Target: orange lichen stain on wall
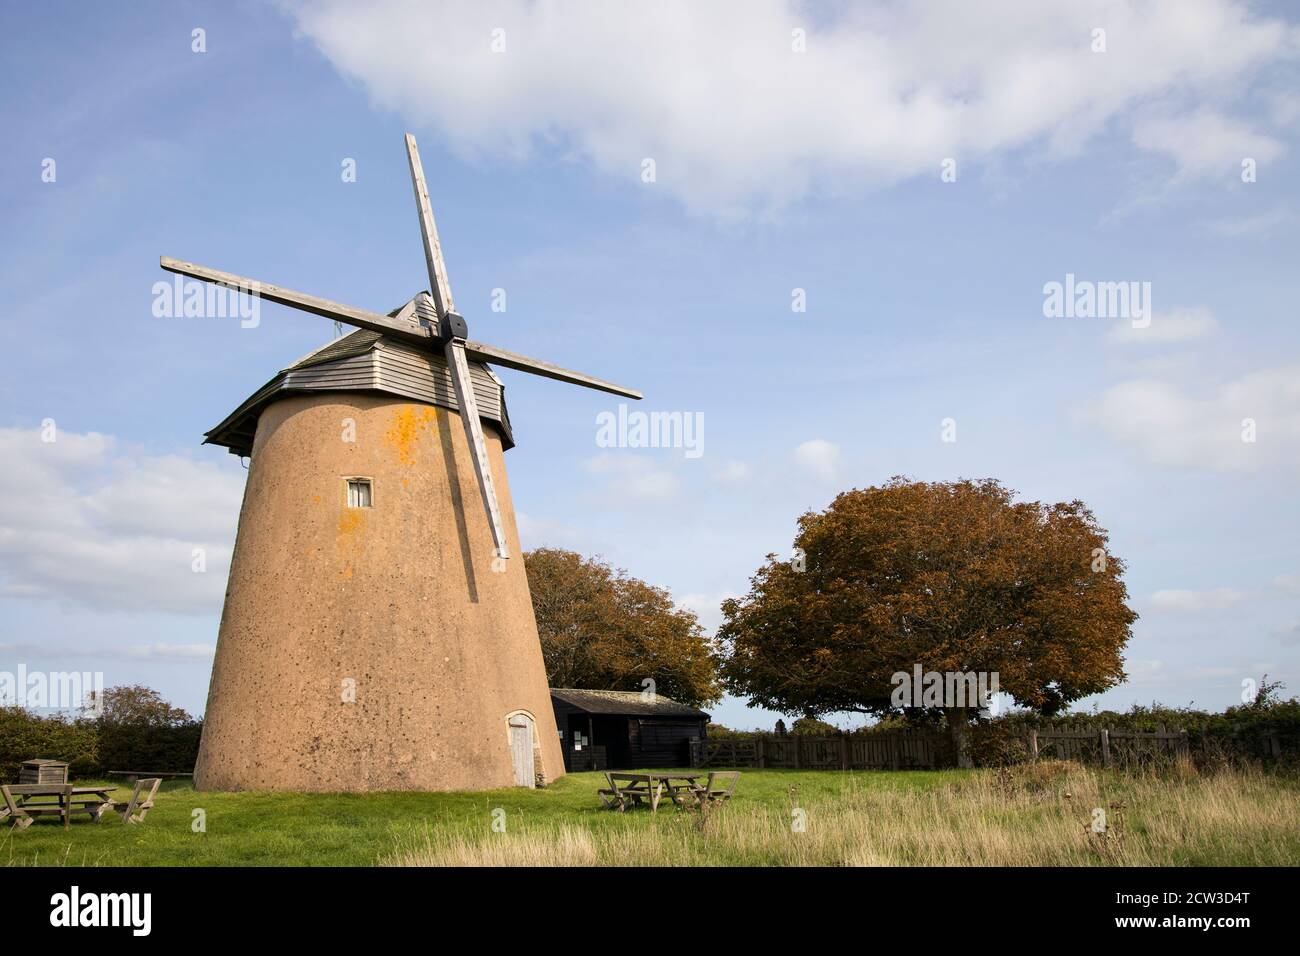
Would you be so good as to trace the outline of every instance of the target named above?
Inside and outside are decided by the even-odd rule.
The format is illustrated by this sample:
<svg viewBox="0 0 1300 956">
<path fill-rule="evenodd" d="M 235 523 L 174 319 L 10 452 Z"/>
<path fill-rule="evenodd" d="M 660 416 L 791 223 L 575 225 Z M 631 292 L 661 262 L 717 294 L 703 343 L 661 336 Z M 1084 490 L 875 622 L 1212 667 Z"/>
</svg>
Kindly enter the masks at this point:
<svg viewBox="0 0 1300 956">
<path fill-rule="evenodd" d="M 343 562 L 342 577 L 351 578 L 353 574 L 352 562 L 363 549 L 364 544 L 365 512 L 360 509 L 348 509 L 341 512 L 339 516 L 336 543 Z"/>
<path fill-rule="evenodd" d="M 364 509 L 350 508 L 340 513 L 338 525 L 338 533 L 341 540 L 346 537 L 354 536 L 356 532 L 364 528 Z"/>
<path fill-rule="evenodd" d="M 405 465 L 414 465 L 416 460 L 421 432 L 427 431 L 431 423 L 436 421 L 437 409 L 429 407 L 418 409 L 412 406 L 404 406 L 394 413 L 391 426 L 385 434 L 385 443 L 394 448 L 399 461 Z"/>
</svg>

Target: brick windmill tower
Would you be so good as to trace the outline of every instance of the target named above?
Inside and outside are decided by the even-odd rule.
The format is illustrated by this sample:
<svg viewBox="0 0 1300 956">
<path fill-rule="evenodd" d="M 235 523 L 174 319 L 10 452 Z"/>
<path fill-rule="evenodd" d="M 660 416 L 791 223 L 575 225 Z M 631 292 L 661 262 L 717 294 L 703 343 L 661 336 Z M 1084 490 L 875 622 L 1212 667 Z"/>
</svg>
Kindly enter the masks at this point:
<svg viewBox="0 0 1300 956">
<path fill-rule="evenodd" d="M 549 781 L 563 775 L 563 764 L 525 572 L 502 454 L 514 444 L 501 383 L 486 362 L 636 399 L 639 392 L 468 339 L 466 321 L 456 313 L 415 141 L 408 133 L 406 142 L 431 286 L 390 314 L 375 313 L 166 257 L 164 270 L 239 290 L 357 328 L 278 373 L 205 437 L 250 460 L 195 774 L 198 789 L 325 790 L 482 789 Z"/>
</svg>

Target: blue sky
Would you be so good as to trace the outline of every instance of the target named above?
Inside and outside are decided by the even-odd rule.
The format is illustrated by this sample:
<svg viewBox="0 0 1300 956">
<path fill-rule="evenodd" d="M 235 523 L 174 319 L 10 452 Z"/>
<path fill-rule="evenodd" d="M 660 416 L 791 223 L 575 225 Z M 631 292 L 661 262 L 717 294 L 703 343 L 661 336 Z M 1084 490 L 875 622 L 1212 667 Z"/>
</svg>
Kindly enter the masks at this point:
<svg viewBox="0 0 1300 956">
<path fill-rule="evenodd" d="M 825 507 L 837 491 L 890 478 L 996 477 L 1033 500 L 1084 499 L 1110 531 L 1140 617 L 1126 657 L 1130 680 L 1099 698 L 1103 707 L 1158 701 L 1220 708 L 1239 701 L 1242 680 L 1266 673 L 1300 691 L 1300 331 L 1296 324 L 1300 27 L 1284 8 L 1206 0 L 1176 4 L 1005 4 L 998 16 L 940 3 L 924 10 L 767 2 L 733 5 L 408 4 L 391 0 L 357 10 L 341 4 L 133 4 L 97 18 L 72 5 L 6 6 L 0 14 L 0 117 L 7 137 L 0 154 L 0 329 L 9 359 L 1 384 L 0 669 L 103 670 L 108 683 L 145 682 L 196 713 L 202 709 L 244 473 L 239 461 L 200 437 L 277 370 L 334 335 L 329 322 L 268 304 L 256 329 L 225 319 L 157 319 L 150 311 L 159 255 L 175 256 L 380 311 L 427 286 L 401 135 L 418 135 L 457 304 L 476 338 L 641 388 L 645 409 L 703 414 L 705 453 L 597 448 L 595 416 L 618 405 L 604 395 L 502 370 L 518 445 L 506 459 L 525 547 L 550 544 L 595 554 L 669 590 L 711 628 L 768 552 L 788 553 L 799 513 Z M 1089 280 L 1151 282 L 1153 320 L 1044 317 L 1044 285 L 1070 274 Z M 729 699 L 714 714 L 728 725 L 767 725 L 774 718 Z M 193 548 L 207 551 L 207 573 L 191 572 Z M 489 309 L 495 288 L 507 290 L 507 312 Z M 791 311 L 793 289 L 806 291 L 807 312 Z M 940 441 L 943 419 L 955 420 L 957 441 Z M 1256 441 L 1241 441 L 1242 419 L 1255 420 Z M 47 418 L 59 429 L 54 444 L 39 439 Z"/>
</svg>

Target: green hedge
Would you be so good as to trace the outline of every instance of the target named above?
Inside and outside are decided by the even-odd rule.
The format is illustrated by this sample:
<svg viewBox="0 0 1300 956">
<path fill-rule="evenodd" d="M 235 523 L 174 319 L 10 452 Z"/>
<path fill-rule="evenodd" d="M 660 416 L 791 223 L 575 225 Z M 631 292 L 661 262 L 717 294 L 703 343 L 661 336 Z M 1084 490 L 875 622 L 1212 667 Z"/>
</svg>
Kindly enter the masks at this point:
<svg viewBox="0 0 1300 956">
<path fill-rule="evenodd" d="M 72 720 L 59 717 L 38 717 L 19 707 L 0 707 L 0 779 L 7 783 L 17 781 L 22 761 L 39 757 L 67 761 L 80 767 L 98 768 L 99 741 L 97 725 L 92 721 L 83 719 Z"/>
<path fill-rule="evenodd" d="M 17 781 L 22 761 L 39 757 L 69 761 L 71 778 L 82 779 L 101 775 L 108 770 L 125 770 L 191 773 L 196 760 L 202 724 L 197 721 L 171 726 L 157 726 L 107 723 L 90 719 L 35 715 L 19 707 L 0 707 L 0 782 Z"/>
<path fill-rule="evenodd" d="M 99 736 L 99 761 L 102 770 L 123 770 L 152 772 L 185 773 L 192 772 L 197 758 L 202 722 L 195 721 L 173 726 L 160 726 L 105 724 L 101 726 Z"/>
</svg>

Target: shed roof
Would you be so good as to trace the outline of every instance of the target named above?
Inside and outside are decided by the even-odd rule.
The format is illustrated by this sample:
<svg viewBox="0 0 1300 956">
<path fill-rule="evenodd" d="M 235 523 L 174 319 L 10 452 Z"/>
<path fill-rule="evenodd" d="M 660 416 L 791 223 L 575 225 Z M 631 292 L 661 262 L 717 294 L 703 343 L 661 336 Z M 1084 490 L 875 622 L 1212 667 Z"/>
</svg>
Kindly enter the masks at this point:
<svg viewBox="0 0 1300 956">
<path fill-rule="evenodd" d="M 708 714 L 694 707 L 679 703 L 661 695 L 654 695 L 647 700 L 641 692 L 627 691 L 550 688 L 552 699 L 559 700 L 586 713 L 628 716 L 661 717 L 678 717 L 702 719 L 709 719 Z"/>
<path fill-rule="evenodd" d="M 394 395 L 460 411 L 445 358 L 439 352 L 428 350 L 371 331 L 358 330 L 327 343 L 283 369 L 204 436 L 206 443 L 227 447 L 231 453 L 247 457 L 251 452 L 258 420 L 265 406 L 290 395 L 321 391 L 358 391 Z M 470 377 L 482 420 L 498 429 L 506 449 L 514 445 L 502 383 L 486 364 L 469 360 Z M 422 294 L 390 316 L 422 304 L 427 295 Z"/>
</svg>

